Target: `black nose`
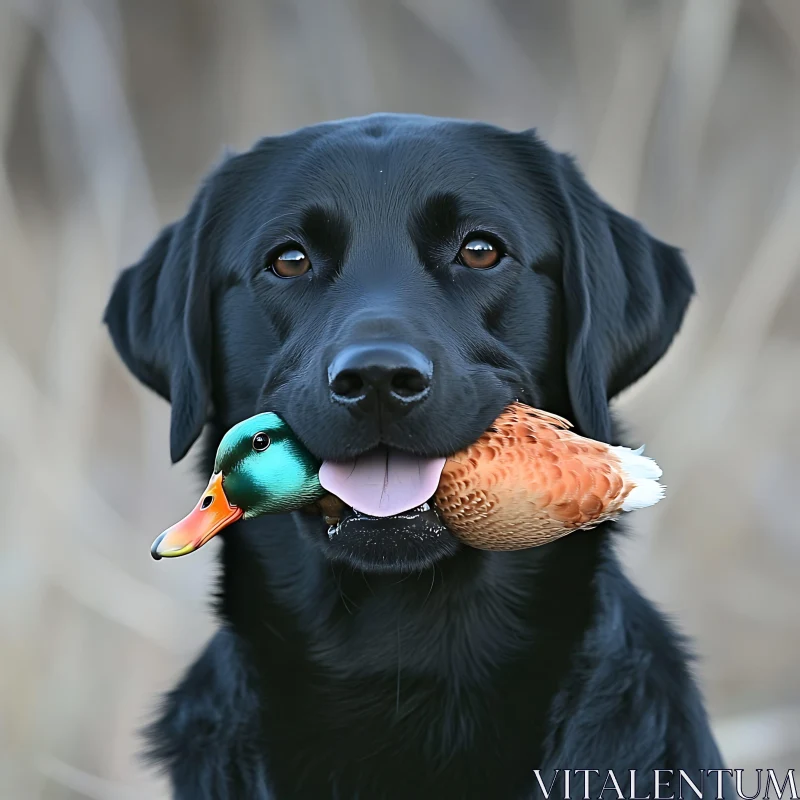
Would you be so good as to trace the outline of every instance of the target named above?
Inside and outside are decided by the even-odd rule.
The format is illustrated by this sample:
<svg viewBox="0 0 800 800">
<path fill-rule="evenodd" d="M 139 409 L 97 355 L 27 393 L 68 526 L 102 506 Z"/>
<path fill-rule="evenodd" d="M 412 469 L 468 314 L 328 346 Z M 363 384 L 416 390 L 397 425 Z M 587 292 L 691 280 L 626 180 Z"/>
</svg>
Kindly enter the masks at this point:
<svg viewBox="0 0 800 800">
<path fill-rule="evenodd" d="M 334 401 L 364 410 L 379 404 L 394 412 L 401 412 L 409 410 L 429 394 L 434 365 L 422 353 L 406 343 L 376 342 L 346 346 L 334 359 L 328 369 L 329 388 Z"/>
</svg>

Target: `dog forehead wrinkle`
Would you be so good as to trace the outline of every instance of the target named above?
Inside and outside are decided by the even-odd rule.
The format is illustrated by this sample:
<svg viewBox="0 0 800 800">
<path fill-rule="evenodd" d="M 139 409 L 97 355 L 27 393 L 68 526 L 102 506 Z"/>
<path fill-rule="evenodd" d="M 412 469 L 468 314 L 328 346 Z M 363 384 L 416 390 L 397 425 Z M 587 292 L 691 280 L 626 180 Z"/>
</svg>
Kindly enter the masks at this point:
<svg viewBox="0 0 800 800">
<path fill-rule="evenodd" d="M 380 139 L 366 138 L 358 131 L 339 136 L 323 137 L 296 159 L 292 170 L 299 180 L 313 182 L 315 191 L 327 189 L 337 196 L 369 197 L 371 201 L 382 199 L 404 199 L 412 195 L 419 196 L 433 185 L 454 191 L 484 177 L 484 173 L 496 173 L 494 177 L 498 183 L 503 171 L 491 167 L 495 159 L 484 151 L 476 150 L 472 141 L 457 130 L 442 138 L 431 138 L 411 129 L 405 128 Z M 475 162 L 483 164 L 483 171 L 476 170 Z"/>
<path fill-rule="evenodd" d="M 526 204 L 511 165 L 513 151 L 500 146 L 487 150 L 480 147 L 469 127 L 448 122 L 440 123 L 441 136 L 431 137 L 430 122 L 411 123 L 388 120 L 382 125 L 393 132 L 376 139 L 364 135 L 357 121 L 327 127 L 309 143 L 308 136 L 298 136 L 295 149 L 290 138 L 283 140 L 280 149 L 288 151 L 278 167 L 272 166 L 259 153 L 251 170 L 235 169 L 236 174 L 245 173 L 255 190 L 247 207 L 261 206 L 260 218 L 285 215 L 284 220 L 302 212 L 311 204 L 334 213 L 338 222 L 349 221 L 373 228 L 382 221 L 391 221 L 397 228 L 407 226 L 414 209 L 424 217 L 431 211 L 424 207 L 433 186 L 439 195 L 467 204 L 477 222 L 488 216 L 499 220 L 520 216 Z"/>
</svg>

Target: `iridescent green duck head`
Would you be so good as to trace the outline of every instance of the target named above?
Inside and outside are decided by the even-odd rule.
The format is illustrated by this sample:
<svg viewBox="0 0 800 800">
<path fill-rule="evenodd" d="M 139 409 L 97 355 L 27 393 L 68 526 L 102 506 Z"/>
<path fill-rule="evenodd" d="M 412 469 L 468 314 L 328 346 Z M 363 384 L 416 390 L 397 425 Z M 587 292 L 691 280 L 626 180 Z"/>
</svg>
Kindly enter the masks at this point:
<svg viewBox="0 0 800 800">
<path fill-rule="evenodd" d="M 213 475 L 195 508 L 183 519 L 157 537 L 151 548 L 152 558 L 177 557 L 191 552 L 202 546 L 223 529 L 240 519 L 248 519 L 266 514 L 283 513 L 300 509 L 319 499 L 326 494 L 318 479 L 320 464 L 298 440 L 288 426 L 275 413 L 263 413 L 247 419 L 232 427 L 221 440 L 216 456 Z"/>
</svg>

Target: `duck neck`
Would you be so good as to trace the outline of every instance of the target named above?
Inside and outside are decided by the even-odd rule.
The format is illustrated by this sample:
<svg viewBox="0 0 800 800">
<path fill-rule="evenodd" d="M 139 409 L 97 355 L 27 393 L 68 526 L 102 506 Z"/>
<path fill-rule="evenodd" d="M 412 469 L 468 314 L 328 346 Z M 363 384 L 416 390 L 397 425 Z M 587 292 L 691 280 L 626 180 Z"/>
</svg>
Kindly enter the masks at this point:
<svg viewBox="0 0 800 800">
<path fill-rule="evenodd" d="M 267 484 L 255 488 L 252 492 L 253 496 L 244 515 L 244 519 L 248 520 L 263 516 L 287 513 L 300 510 L 315 504 L 327 494 L 320 484 L 317 471 L 306 471 L 306 475 L 302 478 L 295 474 L 281 476 L 280 480 L 272 480 Z"/>
</svg>

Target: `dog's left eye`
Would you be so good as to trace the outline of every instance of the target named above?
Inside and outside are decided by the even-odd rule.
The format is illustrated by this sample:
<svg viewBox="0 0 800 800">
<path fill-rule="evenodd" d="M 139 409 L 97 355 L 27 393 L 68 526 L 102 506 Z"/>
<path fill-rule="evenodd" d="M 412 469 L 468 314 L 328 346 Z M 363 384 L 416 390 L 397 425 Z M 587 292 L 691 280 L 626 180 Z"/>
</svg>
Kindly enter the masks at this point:
<svg viewBox="0 0 800 800">
<path fill-rule="evenodd" d="M 289 278 L 301 276 L 311 269 L 311 264 L 307 255 L 302 251 L 296 248 L 290 248 L 280 253 L 269 266 L 272 272 L 282 278 Z"/>
<path fill-rule="evenodd" d="M 503 254 L 500 248 L 486 238 L 478 237 L 466 240 L 460 249 L 457 262 L 466 267 L 473 269 L 489 269 L 495 266 L 501 259 Z"/>
</svg>

